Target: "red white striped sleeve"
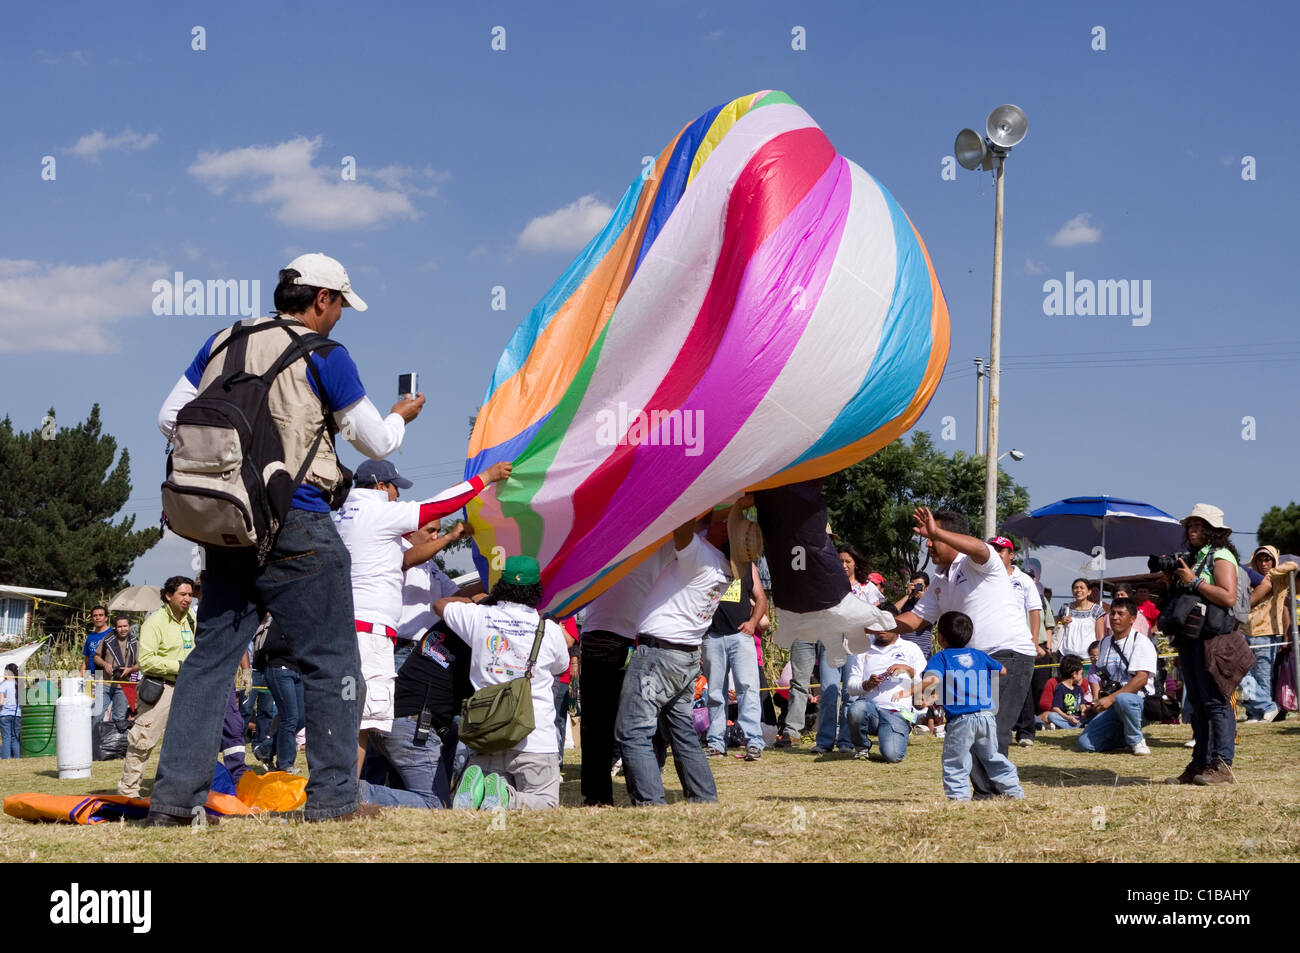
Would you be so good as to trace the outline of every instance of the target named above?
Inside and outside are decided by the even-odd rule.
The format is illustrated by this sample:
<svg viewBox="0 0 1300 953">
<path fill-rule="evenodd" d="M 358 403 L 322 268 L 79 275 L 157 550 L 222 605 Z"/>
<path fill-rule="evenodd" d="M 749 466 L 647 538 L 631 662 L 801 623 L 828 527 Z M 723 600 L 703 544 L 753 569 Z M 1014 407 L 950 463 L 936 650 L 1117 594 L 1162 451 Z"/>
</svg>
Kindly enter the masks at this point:
<svg viewBox="0 0 1300 953">
<path fill-rule="evenodd" d="M 456 511 L 464 506 L 484 489 L 485 484 L 482 475 L 475 475 L 468 480 L 458 484 L 429 499 L 420 502 L 419 517 L 419 525 L 424 525 Z"/>
</svg>

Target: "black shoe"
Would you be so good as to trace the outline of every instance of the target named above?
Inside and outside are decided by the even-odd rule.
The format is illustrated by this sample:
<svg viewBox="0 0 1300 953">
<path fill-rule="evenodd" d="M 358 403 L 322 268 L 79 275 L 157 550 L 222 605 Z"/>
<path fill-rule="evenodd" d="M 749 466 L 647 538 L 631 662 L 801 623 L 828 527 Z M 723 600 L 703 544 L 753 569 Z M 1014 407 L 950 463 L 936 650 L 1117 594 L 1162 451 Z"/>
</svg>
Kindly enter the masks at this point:
<svg viewBox="0 0 1300 953">
<path fill-rule="evenodd" d="M 219 818 L 215 816 L 205 816 L 203 821 L 196 823 L 199 819 L 198 814 L 191 817 L 183 817 L 166 813 L 151 811 L 144 820 L 143 827 L 181 827 L 204 826 L 204 820 L 207 826 L 215 826 L 219 824 Z"/>
</svg>

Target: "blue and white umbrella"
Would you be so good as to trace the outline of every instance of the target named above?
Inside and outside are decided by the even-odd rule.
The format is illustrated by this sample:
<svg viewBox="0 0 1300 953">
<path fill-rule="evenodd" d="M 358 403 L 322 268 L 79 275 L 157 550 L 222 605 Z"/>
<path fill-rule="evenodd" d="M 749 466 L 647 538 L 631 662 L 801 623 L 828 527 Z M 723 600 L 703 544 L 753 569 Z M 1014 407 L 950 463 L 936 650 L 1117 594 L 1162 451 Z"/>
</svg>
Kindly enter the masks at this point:
<svg viewBox="0 0 1300 953">
<path fill-rule="evenodd" d="M 1095 555 L 1094 564 L 1104 580 L 1105 559 L 1174 552 L 1183 546 L 1184 530 L 1179 520 L 1158 508 L 1143 502 L 1105 496 L 1064 499 L 1026 513 L 1016 514 L 1001 523 L 1001 530 L 1021 537 L 1037 546 L 1054 546 Z"/>
</svg>

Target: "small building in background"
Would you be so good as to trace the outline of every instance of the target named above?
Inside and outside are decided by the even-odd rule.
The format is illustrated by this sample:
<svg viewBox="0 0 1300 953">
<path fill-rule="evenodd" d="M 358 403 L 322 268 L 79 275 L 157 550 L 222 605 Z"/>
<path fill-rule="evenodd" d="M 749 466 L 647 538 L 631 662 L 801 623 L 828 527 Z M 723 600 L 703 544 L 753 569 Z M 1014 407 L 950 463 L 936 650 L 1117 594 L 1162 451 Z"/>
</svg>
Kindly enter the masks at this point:
<svg viewBox="0 0 1300 953">
<path fill-rule="evenodd" d="M 27 635 L 32 622 L 33 613 L 39 601 L 66 598 L 67 593 L 63 591 L 5 585 L 0 585 L 0 640 L 13 641 Z"/>
</svg>

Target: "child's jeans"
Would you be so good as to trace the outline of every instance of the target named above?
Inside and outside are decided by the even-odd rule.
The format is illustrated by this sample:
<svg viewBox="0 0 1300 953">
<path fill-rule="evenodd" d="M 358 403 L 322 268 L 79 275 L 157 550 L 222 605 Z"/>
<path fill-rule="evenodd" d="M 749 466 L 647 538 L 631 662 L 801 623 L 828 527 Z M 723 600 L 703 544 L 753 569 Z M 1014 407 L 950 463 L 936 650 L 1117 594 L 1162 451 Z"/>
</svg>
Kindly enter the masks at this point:
<svg viewBox="0 0 1300 953">
<path fill-rule="evenodd" d="M 1024 798 L 1015 766 L 998 751 L 996 719 L 992 711 L 985 710 L 961 715 L 948 715 L 943 751 L 943 783 L 945 794 L 950 799 L 966 801 L 971 799 L 970 775 L 973 757 L 982 764 L 993 786 L 999 794 L 1016 798 Z"/>
<path fill-rule="evenodd" d="M 1082 721 L 1071 724 L 1066 717 L 1054 711 L 1044 713 L 1049 724 L 1054 727 L 1060 729 L 1078 729 L 1082 727 Z"/>
</svg>

